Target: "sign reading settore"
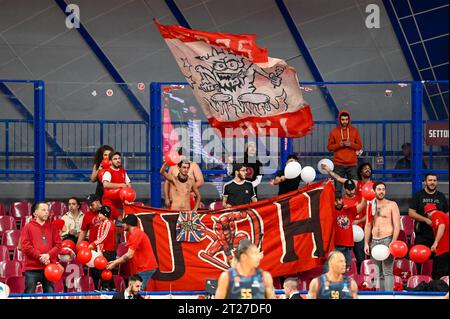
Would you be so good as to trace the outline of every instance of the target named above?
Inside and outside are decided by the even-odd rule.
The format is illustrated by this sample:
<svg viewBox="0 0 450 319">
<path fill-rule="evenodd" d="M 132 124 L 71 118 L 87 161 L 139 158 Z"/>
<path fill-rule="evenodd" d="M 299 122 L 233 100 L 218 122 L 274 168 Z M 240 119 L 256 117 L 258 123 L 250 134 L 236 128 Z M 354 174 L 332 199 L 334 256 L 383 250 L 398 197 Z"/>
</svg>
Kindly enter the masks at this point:
<svg viewBox="0 0 450 319">
<path fill-rule="evenodd" d="M 427 121 L 426 126 L 426 145 L 439 146 L 448 146 L 449 140 L 449 123 L 447 122 L 439 122 Z"/>
</svg>

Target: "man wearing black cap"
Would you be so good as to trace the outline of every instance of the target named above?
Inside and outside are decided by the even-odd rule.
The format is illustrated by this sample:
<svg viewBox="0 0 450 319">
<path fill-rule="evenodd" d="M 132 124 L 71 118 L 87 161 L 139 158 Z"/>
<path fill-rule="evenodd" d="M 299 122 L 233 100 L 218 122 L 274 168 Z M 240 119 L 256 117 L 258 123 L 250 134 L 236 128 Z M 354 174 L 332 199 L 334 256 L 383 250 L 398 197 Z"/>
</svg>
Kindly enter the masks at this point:
<svg viewBox="0 0 450 319">
<path fill-rule="evenodd" d="M 107 269 L 113 269 L 117 266 L 130 260 L 130 267 L 131 273 L 137 274 L 142 277 L 142 288 L 145 290 L 148 283 L 157 268 L 157 263 L 154 255 L 152 246 L 148 237 L 141 229 L 138 225 L 138 218 L 133 214 L 129 214 L 123 218 L 122 222 L 124 227 L 124 231 L 128 233 L 126 246 L 128 249 L 127 253 L 126 253 L 119 258 L 109 262 Z"/>
<path fill-rule="evenodd" d="M 98 213 L 100 212 L 102 205 L 99 197 L 95 194 L 91 194 L 86 197 L 86 202 L 89 206 L 90 210 L 84 216 L 80 232 L 78 238 L 77 244 L 86 239 L 86 235 L 88 234 L 88 241 L 93 242 L 97 237 L 98 228 L 100 224 L 100 221 L 98 217 Z"/>
<path fill-rule="evenodd" d="M 80 232 L 78 238 L 77 245 L 82 241 L 87 240 L 91 243 L 97 239 L 99 227 L 101 223 L 101 221 L 99 217 L 99 213 L 102 207 L 99 197 L 95 194 L 91 194 L 86 197 L 86 202 L 89 206 L 90 210 L 86 213 L 83 219 Z M 99 271 L 95 268 L 91 268 L 90 274 L 94 281 L 94 285 L 97 290 L 98 288 L 98 284 L 101 277 Z"/>
<path fill-rule="evenodd" d="M 360 197 L 356 196 L 356 185 L 354 181 L 349 179 L 344 182 L 344 189 L 345 193 L 344 197 L 344 208 L 353 206 L 357 206 L 358 204 L 363 203 L 363 207 L 357 213 L 354 220 L 353 219 L 352 225 L 356 225 L 360 227 L 364 230 L 366 217 L 365 211 L 366 200 L 362 196 Z M 362 240 L 358 242 L 355 241 L 353 250 L 357 261 L 357 269 L 360 269 L 361 264 L 365 258 L 364 247 L 364 241 Z"/>
<path fill-rule="evenodd" d="M 252 183 L 246 180 L 247 167 L 242 164 L 238 163 L 233 165 L 233 170 L 235 178 L 229 182 L 224 185 L 223 200 L 223 207 L 229 207 L 247 204 L 257 201 L 256 195 Z"/>
<path fill-rule="evenodd" d="M 366 204 L 365 199 L 356 205 L 345 206 L 344 199 L 340 194 L 335 194 L 335 214 L 336 218 L 334 242 L 335 246 L 335 250 L 342 252 L 344 254 L 346 262 L 346 266 L 347 272 L 350 268 L 351 262 L 351 251 L 354 246 L 353 226 L 353 222 L 357 214 L 362 211 Z M 324 268 L 324 272 L 328 272 L 328 265 L 329 264 L 325 263 Z M 349 183 L 347 183 L 347 187 L 350 187 Z M 346 188 L 346 192 L 348 191 Z M 344 185 L 345 188 L 345 182 Z"/>
</svg>

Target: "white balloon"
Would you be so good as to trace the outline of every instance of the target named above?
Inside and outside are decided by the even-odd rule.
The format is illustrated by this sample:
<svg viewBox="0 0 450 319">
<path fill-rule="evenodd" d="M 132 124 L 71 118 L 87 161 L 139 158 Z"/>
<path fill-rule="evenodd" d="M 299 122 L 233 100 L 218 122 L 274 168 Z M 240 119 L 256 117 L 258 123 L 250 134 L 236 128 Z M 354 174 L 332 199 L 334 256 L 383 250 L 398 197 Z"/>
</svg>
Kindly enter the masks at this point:
<svg viewBox="0 0 450 319">
<path fill-rule="evenodd" d="M 294 161 L 289 163 L 285 166 L 284 175 L 287 179 L 292 179 L 297 178 L 300 174 L 302 170 L 301 164 L 298 162 Z"/>
<path fill-rule="evenodd" d="M 301 174 L 301 179 L 306 183 L 310 183 L 315 180 L 316 174 L 315 169 L 309 166 L 306 166 L 302 169 Z"/>
<path fill-rule="evenodd" d="M 388 247 L 384 245 L 380 244 L 373 247 L 371 253 L 372 256 L 375 260 L 382 261 L 388 258 L 390 254 L 389 247 Z"/>
<path fill-rule="evenodd" d="M 97 251 L 93 250 L 91 250 L 92 254 L 92 256 L 89 262 L 85 264 L 89 267 L 92 268 L 96 267 L 94 265 L 94 261 L 96 257 L 103 255 Z"/>
<path fill-rule="evenodd" d="M 317 167 L 320 173 L 325 175 L 329 174 L 323 169 L 322 169 L 321 165 L 324 164 L 332 171 L 334 170 L 334 165 L 332 161 L 326 158 L 322 159 L 318 162 Z"/>
<path fill-rule="evenodd" d="M 359 242 L 363 240 L 364 238 L 364 232 L 362 228 L 358 225 L 354 225 L 352 226 L 353 230 L 353 234 L 354 242 Z"/>
</svg>

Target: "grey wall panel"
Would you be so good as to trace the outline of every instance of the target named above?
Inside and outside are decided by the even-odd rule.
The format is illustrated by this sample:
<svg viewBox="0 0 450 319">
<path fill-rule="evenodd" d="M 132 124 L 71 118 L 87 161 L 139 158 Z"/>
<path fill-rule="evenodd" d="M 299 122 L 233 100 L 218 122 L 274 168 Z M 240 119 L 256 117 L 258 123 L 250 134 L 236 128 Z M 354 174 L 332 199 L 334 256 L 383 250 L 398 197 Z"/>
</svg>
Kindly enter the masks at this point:
<svg viewBox="0 0 450 319">
<path fill-rule="evenodd" d="M 6 39 L 6 41 L 12 45 L 14 49 L 20 56 L 29 50 L 50 40 L 64 32 L 68 31 L 65 24 L 65 17 L 56 5 L 39 14 L 8 30 L 1 35 Z M 28 11 L 31 16 L 34 13 Z M 30 10 L 28 7 L 24 10 Z"/>
<path fill-rule="evenodd" d="M 86 29 L 99 45 L 116 38 L 152 20 L 151 19 L 148 9 L 142 1 L 128 0 L 122 5 L 109 12 L 109 14 L 104 15 L 92 21 L 85 24 Z"/>
<path fill-rule="evenodd" d="M 5 0 L 0 3 L 0 33 L 1 33 L 10 28 L 21 23 L 26 20 L 31 18 L 54 7 L 55 3 L 51 0 L 36 0 L 32 1 L 26 0 Z"/>
<path fill-rule="evenodd" d="M 246 1 L 236 0 L 224 1 L 218 0 L 214 0 L 206 3 L 206 5 L 209 9 L 213 17 L 219 26 L 226 25 L 245 18 L 248 16 L 265 9 L 269 7 L 273 7 L 275 5 L 273 0 L 260 0 L 262 1 L 254 0 Z M 244 30 L 240 30 L 239 33 L 249 33 L 248 31 Z M 229 32 L 224 29 L 220 32 Z M 271 21 L 270 21 L 265 20 L 269 25 Z"/>
</svg>

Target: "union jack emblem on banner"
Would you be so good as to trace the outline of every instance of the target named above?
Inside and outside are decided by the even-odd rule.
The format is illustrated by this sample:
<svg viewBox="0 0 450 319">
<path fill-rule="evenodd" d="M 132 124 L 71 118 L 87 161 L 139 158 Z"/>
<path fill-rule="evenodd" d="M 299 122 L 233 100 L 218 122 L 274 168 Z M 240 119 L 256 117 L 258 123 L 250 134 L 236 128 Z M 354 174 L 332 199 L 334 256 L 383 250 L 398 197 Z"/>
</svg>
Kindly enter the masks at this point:
<svg viewBox="0 0 450 319">
<path fill-rule="evenodd" d="M 179 243 L 180 241 L 189 242 L 198 242 L 202 240 L 204 236 L 199 227 L 200 225 L 205 226 L 201 222 L 199 217 L 197 213 L 189 212 L 180 212 L 179 215 L 176 226 L 176 239 Z"/>
</svg>

